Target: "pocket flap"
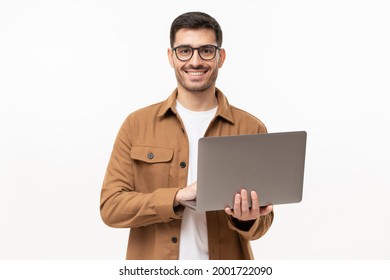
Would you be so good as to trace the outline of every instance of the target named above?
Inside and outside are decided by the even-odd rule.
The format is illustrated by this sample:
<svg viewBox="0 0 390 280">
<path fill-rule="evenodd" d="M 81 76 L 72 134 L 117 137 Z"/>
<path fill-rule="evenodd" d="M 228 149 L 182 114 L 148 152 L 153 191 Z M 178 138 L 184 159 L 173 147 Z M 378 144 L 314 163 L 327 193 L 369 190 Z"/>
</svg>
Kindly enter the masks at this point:
<svg viewBox="0 0 390 280">
<path fill-rule="evenodd" d="M 151 163 L 168 162 L 172 159 L 173 155 L 173 149 L 159 147 L 145 146 L 133 146 L 131 150 L 131 154 L 130 154 L 132 159 L 146 162 Z"/>
</svg>

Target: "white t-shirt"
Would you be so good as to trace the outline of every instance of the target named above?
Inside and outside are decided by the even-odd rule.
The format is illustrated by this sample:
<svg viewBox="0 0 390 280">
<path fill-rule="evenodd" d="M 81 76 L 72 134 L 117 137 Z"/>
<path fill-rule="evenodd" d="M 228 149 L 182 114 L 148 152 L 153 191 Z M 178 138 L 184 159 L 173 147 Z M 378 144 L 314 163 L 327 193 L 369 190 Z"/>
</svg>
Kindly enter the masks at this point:
<svg viewBox="0 0 390 280">
<path fill-rule="evenodd" d="M 183 215 L 180 236 L 180 244 L 179 259 L 183 260 L 188 259 L 196 260 L 197 259 L 209 259 L 208 245 L 207 228 L 205 212 L 201 213 L 185 208 Z M 217 107 L 208 111 L 191 111 L 182 106 L 177 100 L 176 104 L 176 108 L 184 124 L 189 142 L 189 157 L 187 186 L 191 184 L 197 180 L 197 168 L 198 142 L 199 138 L 204 137 L 206 131 L 217 110 Z"/>
</svg>

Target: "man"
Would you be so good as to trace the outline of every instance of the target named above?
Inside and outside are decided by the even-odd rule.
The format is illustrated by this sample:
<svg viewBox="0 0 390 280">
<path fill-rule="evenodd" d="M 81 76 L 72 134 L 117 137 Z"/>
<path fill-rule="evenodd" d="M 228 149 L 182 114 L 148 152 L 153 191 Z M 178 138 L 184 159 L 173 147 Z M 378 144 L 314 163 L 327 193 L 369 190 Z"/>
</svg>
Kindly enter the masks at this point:
<svg viewBox="0 0 390 280">
<path fill-rule="evenodd" d="M 177 82 L 177 87 L 166 101 L 139 110 L 129 115 L 119 131 L 108 166 L 101 193 L 101 216 L 106 224 L 113 227 L 131 228 L 128 242 L 127 259 L 253 259 L 249 241 L 259 238 L 266 233 L 273 221 L 273 206 L 259 207 L 259 201 L 257 192 L 247 193 L 244 189 L 234 197 L 234 206 L 223 210 L 198 213 L 181 206 L 180 202 L 196 198 L 197 139 L 204 136 L 236 135 L 243 134 L 266 133 L 266 129 L 262 122 L 250 114 L 230 105 L 224 95 L 215 85 L 219 69 L 223 65 L 226 55 L 222 46 L 222 31 L 215 19 L 205 13 L 191 12 L 179 16 L 173 21 L 170 34 L 171 46 L 168 50 L 169 63 L 175 71 Z M 251 198 L 253 207 L 247 207 Z"/>
</svg>

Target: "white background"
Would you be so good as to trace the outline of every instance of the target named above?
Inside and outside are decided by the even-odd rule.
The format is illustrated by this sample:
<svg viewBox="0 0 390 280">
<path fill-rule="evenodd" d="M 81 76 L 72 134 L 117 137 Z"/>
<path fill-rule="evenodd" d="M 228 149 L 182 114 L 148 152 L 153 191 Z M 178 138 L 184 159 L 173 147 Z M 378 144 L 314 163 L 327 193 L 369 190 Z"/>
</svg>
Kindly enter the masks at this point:
<svg viewBox="0 0 390 280">
<path fill-rule="evenodd" d="M 106 0 L 42 1 L 0 0 L 0 259 L 125 259 L 128 229 L 112 229 L 102 223 L 99 212 L 100 188 L 116 134 L 124 118 L 136 109 L 165 99 L 175 87 L 176 81 L 165 54 L 169 45 L 169 27 L 174 18 L 184 12 L 196 10 L 207 12 L 216 18 L 222 26 L 227 59 L 216 84 L 228 97 L 231 103 L 256 115 L 267 125 L 269 131 L 307 130 L 308 134 L 304 198 L 302 203 L 276 206 L 274 223 L 267 235 L 252 243 L 256 259 L 390 259 L 390 253 L 390 180 L 389 176 L 390 156 L 389 110 L 390 76 L 390 2 L 385 0 L 297 1 L 258 0 L 226 1 L 179 1 L 132 1 Z"/>
</svg>

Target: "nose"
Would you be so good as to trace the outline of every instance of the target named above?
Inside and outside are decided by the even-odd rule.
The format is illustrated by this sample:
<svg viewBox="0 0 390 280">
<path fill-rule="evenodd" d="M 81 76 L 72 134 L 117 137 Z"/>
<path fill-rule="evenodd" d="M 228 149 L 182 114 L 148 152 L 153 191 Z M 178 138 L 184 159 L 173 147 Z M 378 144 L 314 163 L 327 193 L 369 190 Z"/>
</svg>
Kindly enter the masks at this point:
<svg viewBox="0 0 390 280">
<path fill-rule="evenodd" d="M 203 63 L 203 61 L 199 54 L 199 50 L 197 49 L 192 50 L 194 51 L 193 55 L 190 60 L 189 63 L 191 65 L 199 65 Z"/>
</svg>

